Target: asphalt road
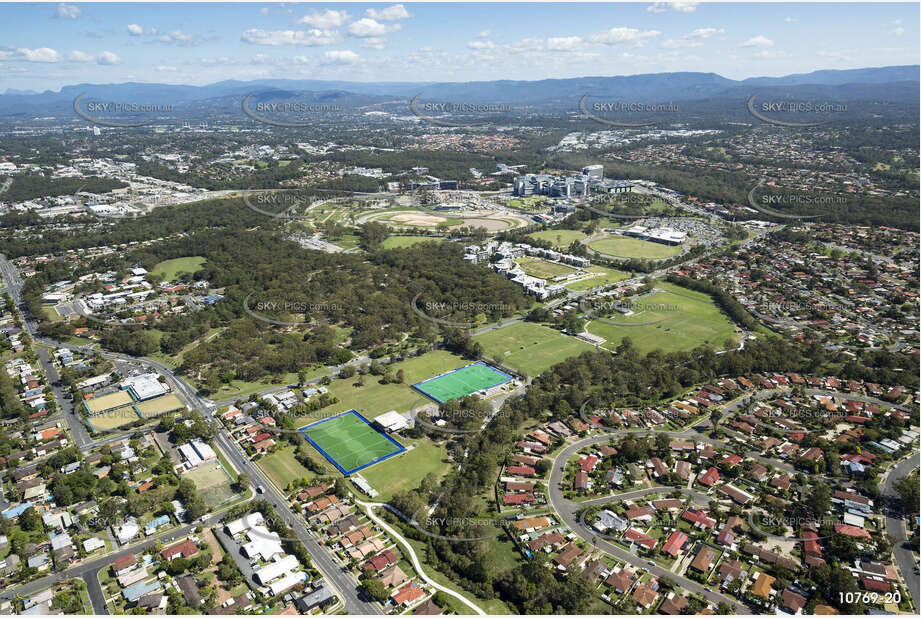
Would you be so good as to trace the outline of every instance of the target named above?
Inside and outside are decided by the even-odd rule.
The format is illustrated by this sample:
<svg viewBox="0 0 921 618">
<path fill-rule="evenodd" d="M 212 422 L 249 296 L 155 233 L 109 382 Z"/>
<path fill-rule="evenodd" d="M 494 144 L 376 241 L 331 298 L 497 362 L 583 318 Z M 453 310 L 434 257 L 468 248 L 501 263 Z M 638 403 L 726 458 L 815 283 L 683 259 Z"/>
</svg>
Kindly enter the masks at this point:
<svg viewBox="0 0 921 618">
<path fill-rule="evenodd" d="M 53 385 L 59 380 L 59 375 L 51 359 L 48 348 L 37 346 L 37 353 L 39 362 L 49 383 L 58 405 L 70 429 L 75 444 L 82 449 L 92 442 L 89 431 L 74 407 L 73 402 L 65 397 L 66 393 L 64 389 Z"/>
<path fill-rule="evenodd" d="M 76 565 L 62 572 L 57 572 L 21 585 L 5 589 L 0 595 L 0 599 L 7 600 L 14 600 L 17 596 L 26 598 L 31 595 L 62 581 L 75 578 L 84 580 L 87 586 L 89 596 L 96 614 L 108 614 L 105 598 L 100 584 L 97 575 L 100 570 L 109 566 L 117 559 L 129 554 L 135 554 L 145 550 L 159 542 L 165 544 L 187 537 L 194 532 L 195 526 L 187 525 L 161 535 L 152 537 L 126 547 L 114 553 Z"/>
<path fill-rule="evenodd" d="M 887 504 L 887 513 L 886 518 L 887 534 L 894 539 L 892 551 L 910 593 L 916 612 L 921 606 L 921 577 L 916 569 L 916 560 L 906 541 L 907 537 L 905 522 L 902 518 L 892 516 Z M 896 464 L 887 476 L 880 487 L 881 495 L 888 499 L 898 501 L 898 494 L 894 487 L 896 481 L 905 476 L 913 469 L 918 469 L 921 464 L 918 452 Z"/>
</svg>

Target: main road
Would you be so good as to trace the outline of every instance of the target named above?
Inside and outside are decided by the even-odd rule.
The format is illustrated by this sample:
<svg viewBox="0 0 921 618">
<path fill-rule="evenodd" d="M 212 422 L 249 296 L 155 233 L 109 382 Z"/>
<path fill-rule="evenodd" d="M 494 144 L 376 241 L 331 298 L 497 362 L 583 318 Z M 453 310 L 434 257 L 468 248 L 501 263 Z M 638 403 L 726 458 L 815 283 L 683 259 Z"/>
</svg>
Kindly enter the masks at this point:
<svg viewBox="0 0 921 618">
<path fill-rule="evenodd" d="M 345 612 L 352 614 L 378 615 L 382 612 L 377 604 L 360 598 L 355 580 L 334 561 L 329 553 L 312 538 L 301 516 L 293 514 L 285 498 L 273 484 L 268 482 L 262 473 L 229 437 L 220 423 L 213 423 L 216 444 L 238 471 L 248 474 L 255 485 L 265 488 L 261 496 L 275 508 L 280 518 L 294 531 L 309 553 L 315 566 L 342 598 Z M 38 344 L 60 348 L 67 348 L 112 359 L 135 363 L 149 367 L 165 377 L 173 390 L 190 408 L 200 410 L 209 422 L 217 405 L 201 396 L 167 365 L 149 358 L 136 358 L 128 355 L 94 350 L 90 347 L 70 345 L 40 336 L 22 299 L 21 292 L 22 286 L 16 269 L 4 256 L 0 255 L 0 269 L 12 298 L 19 309 L 26 330 Z M 7 591 L 22 594 L 39 590 L 65 578 L 80 577 L 87 581 L 94 610 L 98 613 L 108 613 L 95 575 L 99 570 L 113 561 L 120 555 L 110 555 L 78 566 L 63 573 L 57 573 Z M 195 528 L 187 526 L 159 539 L 166 540 L 188 536 Z M 75 439 L 83 425 L 79 419 L 72 419 L 65 415 Z M 122 434 L 101 440 L 84 442 L 84 451 L 127 434 Z"/>
<path fill-rule="evenodd" d="M 896 516 L 897 510 L 903 512 L 898 493 L 895 488 L 895 482 L 921 466 L 921 457 L 918 453 L 914 453 L 894 466 L 887 474 L 880 487 L 880 494 L 891 503 L 886 505 L 886 520 L 887 534 L 893 538 L 892 551 L 910 593 L 916 613 L 921 605 L 921 581 L 913 553 L 909 546 L 906 530 L 905 521 L 901 516 Z M 913 505 L 907 511 L 913 511 L 917 510 L 917 505 Z"/>
</svg>

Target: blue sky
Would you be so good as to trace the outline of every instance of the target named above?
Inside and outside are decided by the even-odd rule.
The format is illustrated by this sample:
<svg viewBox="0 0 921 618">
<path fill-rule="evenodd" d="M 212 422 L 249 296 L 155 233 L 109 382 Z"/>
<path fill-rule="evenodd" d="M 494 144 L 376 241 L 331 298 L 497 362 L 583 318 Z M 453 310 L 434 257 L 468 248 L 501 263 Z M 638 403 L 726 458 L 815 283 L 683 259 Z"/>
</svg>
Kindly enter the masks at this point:
<svg viewBox="0 0 921 618">
<path fill-rule="evenodd" d="M 784 75 L 822 69 L 839 69 L 919 63 L 919 3 L 767 4 L 676 2 L 599 4 L 441 4 L 339 3 L 335 4 L 221 3 L 180 4 L 64 3 L 0 4 L 0 93 L 6 89 L 53 90 L 74 83 L 113 83 L 130 81 L 202 84 L 228 79 L 287 78 L 365 81 L 464 81 L 506 79 L 536 79 L 683 71 L 714 72 L 729 78 Z"/>
</svg>

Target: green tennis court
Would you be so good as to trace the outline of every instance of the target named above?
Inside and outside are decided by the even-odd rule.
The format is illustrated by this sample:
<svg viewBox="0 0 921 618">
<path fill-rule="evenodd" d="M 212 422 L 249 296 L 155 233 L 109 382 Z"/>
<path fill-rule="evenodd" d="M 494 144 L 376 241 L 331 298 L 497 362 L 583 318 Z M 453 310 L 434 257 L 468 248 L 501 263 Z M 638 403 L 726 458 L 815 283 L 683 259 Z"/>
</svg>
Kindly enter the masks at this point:
<svg viewBox="0 0 921 618">
<path fill-rule="evenodd" d="M 414 388 L 438 402 L 443 403 L 449 400 L 463 397 L 484 389 L 488 389 L 512 380 L 512 377 L 481 362 L 478 362 L 467 366 L 413 385 Z"/>
<path fill-rule="evenodd" d="M 404 451 L 404 447 L 386 435 L 376 430 L 369 421 L 352 409 L 336 416 L 300 428 L 306 439 L 338 469 L 347 475 Z"/>
</svg>

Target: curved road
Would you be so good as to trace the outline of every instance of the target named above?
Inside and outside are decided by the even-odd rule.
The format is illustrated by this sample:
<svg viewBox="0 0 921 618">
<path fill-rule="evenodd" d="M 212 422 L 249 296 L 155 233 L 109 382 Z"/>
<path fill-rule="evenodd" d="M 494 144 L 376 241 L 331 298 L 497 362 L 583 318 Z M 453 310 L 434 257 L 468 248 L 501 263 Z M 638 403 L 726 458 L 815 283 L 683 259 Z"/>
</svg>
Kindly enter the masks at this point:
<svg viewBox="0 0 921 618">
<path fill-rule="evenodd" d="M 403 545 L 410 557 L 414 568 L 421 578 L 432 587 L 440 591 L 461 601 L 479 615 L 487 615 L 484 611 L 475 604 L 459 593 L 443 586 L 437 583 L 429 577 L 422 569 L 421 564 L 413 548 L 400 534 L 381 519 L 373 514 L 373 508 L 378 507 L 389 507 L 389 505 L 382 503 L 372 503 L 355 500 L 356 503 L 366 508 L 366 512 L 369 518 L 380 526 Z"/>
<path fill-rule="evenodd" d="M 908 546 L 905 522 L 903 518 L 894 516 L 898 507 L 892 508 L 887 505 L 886 518 L 887 534 L 893 538 L 892 551 L 910 593 L 916 613 L 921 604 L 921 585 L 914 555 Z M 895 489 L 895 482 L 921 466 L 921 457 L 917 452 L 898 463 L 890 470 L 881 484 L 880 489 L 881 495 L 888 500 L 898 502 L 900 497 Z"/>
</svg>

